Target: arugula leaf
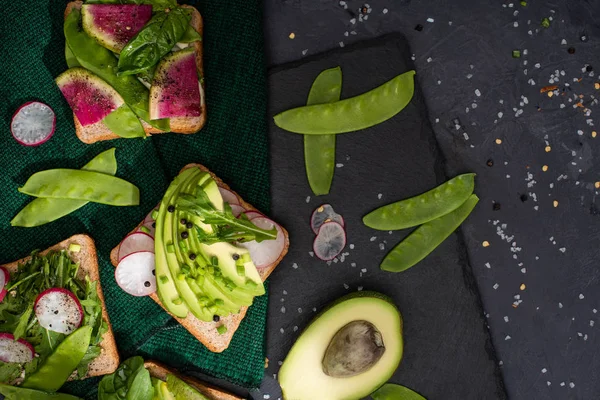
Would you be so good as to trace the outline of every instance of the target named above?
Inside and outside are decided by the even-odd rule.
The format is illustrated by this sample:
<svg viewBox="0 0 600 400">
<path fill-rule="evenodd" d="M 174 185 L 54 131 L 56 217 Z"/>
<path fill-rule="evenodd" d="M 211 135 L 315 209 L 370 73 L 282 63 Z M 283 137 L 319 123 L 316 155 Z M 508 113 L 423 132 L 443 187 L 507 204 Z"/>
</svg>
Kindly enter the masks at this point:
<svg viewBox="0 0 600 400">
<path fill-rule="evenodd" d="M 18 379 L 21 374 L 23 368 L 20 364 L 16 363 L 8 363 L 0 361 L 0 382 L 13 382 Z"/>
<path fill-rule="evenodd" d="M 27 308 L 20 317 L 17 325 L 13 333 L 15 341 L 21 338 L 26 334 L 26 332 L 29 322 L 29 320 L 33 311 L 33 303 L 30 303 Z"/>
<path fill-rule="evenodd" d="M 191 17 L 187 10 L 180 8 L 174 8 L 168 12 L 164 11 L 157 12 L 151 19 L 121 51 L 118 63 L 118 76 L 136 74 L 145 71 L 159 62 L 162 57 L 171 51 L 173 47 L 185 33 L 189 24 Z"/>
<path fill-rule="evenodd" d="M 249 241 L 254 240 L 258 242 L 276 239 L 277 235 L 277 231 L 275 227 L 270 230 L 261 229 L 257 227 L 242 213 L 238 219 L 233 214 L 230 206 L 226 202 L 223 211 L 217 210 L 208 197 L 205 191 L 201 187 L 197 187 L 195 196 L 187 194 L 180 195 L 177 204 L 178 209 L 192 214 L 198 216 L 203 223 L 213 225 L 214 234 L 208 234 L 199 232 L 199 239 L 205 243 L 244 241 Z"/>
</svg>

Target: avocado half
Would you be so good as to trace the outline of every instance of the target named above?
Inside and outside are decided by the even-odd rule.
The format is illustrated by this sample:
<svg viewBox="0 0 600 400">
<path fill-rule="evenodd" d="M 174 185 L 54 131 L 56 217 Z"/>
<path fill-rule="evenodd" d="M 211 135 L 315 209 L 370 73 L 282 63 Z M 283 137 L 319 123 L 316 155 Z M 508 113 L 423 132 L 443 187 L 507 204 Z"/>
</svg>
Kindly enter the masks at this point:
<svg viewBox="0 0 600 400">
<path fill-rule="evenodd" d="M 295 342 L 283 363 L 278 376 L 285 400 L 347 400 L 358 399 L 367 396 L 388 381 L 399 365 L 403 352 L 402 321 L 400 312 L 388 297 L 376 292 L 362 291 L 342 297 L 330 305 L 315 318 Z M 349 364 L 360 364 L 360 360 L 355 360 L 357 353 L 369 360 L 368 366 L 352 373 L 332 373 L 332 359 L 341 360 L 348 356 L 348 363 L 337 363 L 342 369 Z M 365 337 L 372 337 L 373 330 L 367 327 L 375 328 L 378 345 L 382 340 L 384 349 L 362 344 L 371 340 L 359 340 L 347 330 L 357 324 L 364 327 Z M 348 343 L 355 343 L 362 348 L 351 349 L 347 348 Z M 331 356 L 332 350 L 345 353 L 336 358 Z"/>
</svg>

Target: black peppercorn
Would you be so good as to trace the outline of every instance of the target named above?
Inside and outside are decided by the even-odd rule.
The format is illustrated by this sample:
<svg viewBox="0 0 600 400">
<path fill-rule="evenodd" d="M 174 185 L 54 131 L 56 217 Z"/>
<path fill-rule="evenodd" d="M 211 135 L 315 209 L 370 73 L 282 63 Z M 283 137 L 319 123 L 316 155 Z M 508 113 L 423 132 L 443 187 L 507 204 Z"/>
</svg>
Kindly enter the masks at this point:
<svg viewBox="0 0 600 400">
<path fill-rule="evenodd" d="M 494 164 L 493 160 L 492 159 L 488 159 L 486 163 L 486 164 L 488 167 L 492 167 Z"/>
<path fill-rule="evenodd" d="M 498 203 L 494 202 L 493 205 L 493 209 L 494 211 L 498 211 L 502 208 L 501 207 L 500 203 Z"/>
<path fill-rule="evenodd" d="M 187 225 L 187 220 L 184 218 L 183 217 L 180 221 L 181 224 L 183 225 Z"/>
<path fill-rule="evenodd" d="M 520 200 L 523 202 L 526 202 L 528 200 L 528 196 L 527 194 L 523 194 L 520 196 Z"/>
<path fill-rule="evenodd" d="M 181 235 L 182 239 L 186 239 L 190 236 L 189 235 L 187 231 L 183 231 L 182 233 L 181 231 Z"/>
<path fill-rule="evenodd" d="M 192 222 L 187 222 L 186 224 L 186 228 L 188 229 L 192 229 L 194 225 Z"/>
<path fill-rule="evenodd" d="M 575 49 L 574 47 L 569 47 L 567 51 L 568 51 L 569 54 L 574 54 L 576 50 Z"/>
<path fill-rule="evenodd" d="M 144 284 L 145 287 L 150 287 L 151 285 L 152 284 L 148 281 L 145 281 Z"/>
<path fill-rule="evenodd" d="M 169 205 L 167 209 L 168 212 L 173 213 L 175 210 L 175 206 L 173 205 Z"/>
<path fill-rule="evenodd" d="M 213 321 L 215 322 L 219 322 L 220 321 L 220 317 L 218 315 L 214 315 L 213 317 Z"/>
<path fill-rule="evenodd" d="M 189 255 L 190 260 L 195 260 L 197 256 L 195 255 L 197 254 L 191 253 Z"/>
<path fill-rule="evenodd" d="M 592 72 L 593 71 L 593 67 L 591 65 L 587 65 L 586 67 L 586 71 L 588 72 Z"/>
<path fill-rule="evenodd" d="M 417 31 L 419 31 L 419 32 L 423 30 L 423 25 L 419 24 L 417 24 L 414 29 Z"/>
<path fill-rule="evenodd" d="M 235 253 L 232 255 L 233 260 L 237 260 L 236 261 L 240 258 L 239 254 Z"/>
</svg>

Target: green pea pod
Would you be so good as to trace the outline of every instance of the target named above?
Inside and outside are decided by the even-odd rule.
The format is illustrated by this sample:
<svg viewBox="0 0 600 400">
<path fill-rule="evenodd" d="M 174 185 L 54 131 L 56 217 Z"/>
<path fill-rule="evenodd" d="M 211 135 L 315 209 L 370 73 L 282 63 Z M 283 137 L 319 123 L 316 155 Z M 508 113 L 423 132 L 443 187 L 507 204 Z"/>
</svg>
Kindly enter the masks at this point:
<svg viewBox="0 0 600 400">
<path fill-rule="evenodd" d="M 65 45 L 65 57 L 66 63 L 69 69 L 70 68 L 81 67 L 77 59 L 70 48 L 66 42 Z"/>
<path fill-rule="evenodd" d="M 39 226 L 53 221 L 71 213 L 82 207 L 89 201 L 81 200 L 44 198 L 36 198 L 23 208 L 11 221 L 11 226 L 30 227 Z M 92 160 L 82 167 L 82 170 L 92 171 L 112 175 L 116 174 L 117 168 L 117 161 L 115 155 L 115 147 L 101 153 L 92 159 Z"/>
<path fill-rule="evenodd" d="M 386 231 L 403 229 L 420 225 L 447 214 L 462 205 L 474 191 L 474 172 L 457 176 L 429 191 L 414 197 L 403 200 L 380 207 L 363 217 L 363 223 L 370 228 Z"/>
<path fill-rule="evenodd" d="M 384 385 L 372 394 L 371 393 L 371 397 L 375 400 L 426 400 L 424 397 L 410 389 L 401 385 L 391 384 L 388 383 Z"/>
<path fill-rule="evenodd" d="M 379 124 L 391 118 L 397 114 L 409 104 L 414 94 L 414 79 L 415 71 L 411 70 L 394 78 L 380 86 L 360 95 L 331 103 L 299 107 L 282 112 L 274 117 L 275 124 L 282 129 L 296 133 L 308 135 L 338 134 L 360 130 Z"/>
<path fill-rule="evenodd" d="M 105 174 L 96 172 L 70 169 L 51 169 L 33 174 L 27 181 L 24 186 L 17 190 L 22 193 L 37 197 L 83 200 L 116 206 L 130 206 L 139 204 L 139 191 L 136 186 L 122 179 Z"/>
<path fill-rule="evenodd" d="M 46 391 L 55 392 L 65 383 L 83 358 L 89 346 L 92 333 L 92 326 L 84 326 L 76 330 L 68 336 L 59 344 L 55 350 L 34 373 L 24 379 L 22 387 Z"/>
<path fill-rule="evenodd" d="M 102 121 L 112 132 L 123 138 L 130 138 L 145 137 L 147 136 L 140 121 L 132 110 L 127 104 L 123 104 L 115 110 L 108 114 Z"/>
<path fill-rule="evenodd" d="M 304 135 L 304 144 L 305 167 L 310 187 L 315 195 L 324 195 L 329 193 L 334 173 L 335 165 L 335 155 L 336 135 Z M 317 77 L 313 83 L 308 96 L 307 105 L 329 103 L 339 101 L 341 93 L 342 81 L 342 72 L 339 66 L 321 72 Z"/>
<path fill-rule="evenodd" d="M 102 78 L 114 88 L 123 98 L 137 116 L 152 126 L 164 131 L 169 131 L 169 119 L 150 120 L 149 113 L 149 91 L 135 76 L 116 76 L 118 61 L 110 51 L 102 46 L 94 39 L 85 33 L 81 27 L 81 11 L 74 8 L 66 18 L 64 25 L 64 32 L 67 44 L 76 58 L 80 65 Z"/>
<path fill-rule="evenodd" d="M 41 391 L 3 384 L 0 384 L 0 394 L 4 395 L 6 400 L 82 400 L 81 398 L 67 394 L 57 393 L 48 393 Z"/>
<path fill-rule="evenodd" d="M 420 226 L 388 253 L 380 265 L 381 269 L 392 272 L 401 272 L 413 266 L 422 260 L 436 248 L 453 232 L 459 227 L 469 215 L 479 200 L 474 193 L 462 205 L 455 210 L 443 216 L 428 222 Z"/>
</svg>

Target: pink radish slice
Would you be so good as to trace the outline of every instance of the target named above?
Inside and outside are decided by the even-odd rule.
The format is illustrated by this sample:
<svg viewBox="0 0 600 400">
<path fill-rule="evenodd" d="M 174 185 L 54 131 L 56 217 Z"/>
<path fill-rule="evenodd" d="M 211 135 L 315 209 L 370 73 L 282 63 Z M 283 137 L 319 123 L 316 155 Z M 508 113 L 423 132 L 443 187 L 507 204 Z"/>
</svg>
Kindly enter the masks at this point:
<svg viewBox="0 0 600 400">
<path fill-rule="evenodd" d="M 236 217 L 237 217 L 246 210 L 242 207 L 243 206 L 232 204 L 230 204 L 232 210 L 232 214 Z"/>
<path fill-rule="evenodd" d="M 23 364 L 32 361 L 35 355 L 34 347 L 28 342 L 22 339 L 15 341 L 13 335 L 9 333 L 0 333 L 0 361 L 11 363 L 18 363 Z"/>
<path fill-rule="evenodd" d="M 156 291 L 155 262 L 155 256 L 153 252 L 145 251 L 140 251 L 128 255 L 120 261 L 115 271 L 115 279 L 120 288 L 129 294 L 135 296 L 148 296 Z"/>
<path fill-rule="evenodd" d="M 40 325 L 48 330 L 69 335 L 79 327 L 83 319 L 83 309 L 77 297 L 71 291 L 61 288 L 51 288 L 42 292 L 37 298 L 34 304 L 34 311 Z"/>
<path fill-rule="evenodd" d="M 250 221 L 251 220 L 255 218 L 264 217 L 265 217 L 264 214 L 261 213 L 257 211 L 246 211 L 244 212 Z"/>
<path fill-rule="evenodd" d="M 128 255 L 137 252 L 146 251 L 150 252 L 154 252 L 154 247 L 155 245 L 154 238 L 150 235 L 144 232 L 139 232 L 139 231 L 128 235 L 121 243 L 119 247 L 118 256 L 118 262 L 119 262 Z"/>
<path fill-rule="evenodd" d="M 346 244 L 346 234 L 342 225 L 336 222 L 327 222 L 322 224 L 316 237 L 313 243 L 313 250 L 316 256 L 320 259 L 326 261 L 332 260 L 342 251 Z"/>
<path fill-rule="evenodd" d="M 150 212 L 145 218 L 142 224 L 138 230 L 138 232 L 141 232 L 146 233 L 151 236 L 154 237 L 155 233 L 155 224 L 156 222 L 152 216 L 156 209 L 158 211 L 158 207 L 150 211 Z M 147 231 L 140 229 L 144 226 L 147 230 Z"/>
<path fill-rule="evenodd" d="M 11 132 L 13 137 L 21 144 L 25 146 L 37 146 L 49 140 L 55 131 L 56 119 L 55 113 L 47 104 L 35 101 L 24 103 L 14 114 L 11 123 Z"/>
<path fill-rule="evenodd" d="M 0 301 L 1 303 L 4 299 L 7 293 L 6 286 L 10 280 L 10 275 L 7 270 L 3 267 L 0 267 L 0 288 L 1 286 L 0 295 Z"/>
<path fill-rule="evenodd" d="M 251 219 L 251 222 L 256 226 L 262 229 L 272 229 L 274 226 L 277 230 L 277 235 L 276 239 L 270 240 L 265 240 L 261 242 L 251 241 L 243 243 L 239 243 L 239 246 L 246 248 L 249 252 L 251 258 L 257 268 L 265 267 L 271 264 L 277 260 L 283 251 L 285 246 L 285 238 L 280 226 L 271 220 L 263 216 Z"/>
<path fill-rule="evenodd" d="M 0 292 L 0 302 L 2 302 L 6 296 L 8 292 L 7 291 L 6 289 L 2 289 Z"/>
<path fill-rule="evenodd" d="M 231 191 L 227 189 L 220 187 L 218 187 L 224 202 L 228 203 L 231 205 L 240 205 L 240 202 L 238 197 Z"/>
<path fill-rule="evenodd" d="M 324 204 L 315 209 L 311 217 L 311 227 L 314 233 L 318 234 L 320 228 L 324 223 L 333 221 L 339 223 L 343 227 L 345 226 L 343 217 L 335 212 L 333 208 L 330 204 Z"/>
</svg>

